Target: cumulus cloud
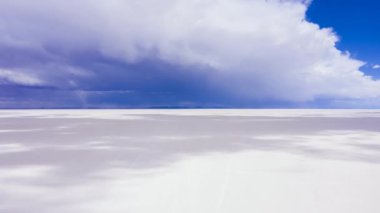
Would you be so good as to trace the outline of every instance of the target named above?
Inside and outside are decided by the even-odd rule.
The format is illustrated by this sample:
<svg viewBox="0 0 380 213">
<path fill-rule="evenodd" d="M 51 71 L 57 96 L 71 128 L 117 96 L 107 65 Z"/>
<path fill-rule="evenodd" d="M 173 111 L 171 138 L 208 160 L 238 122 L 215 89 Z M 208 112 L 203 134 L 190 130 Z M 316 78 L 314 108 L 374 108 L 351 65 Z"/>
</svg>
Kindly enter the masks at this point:
<svg viewBox="0 0 380 213">
<path fill-rule="evenodd" d="M 2 0 L 0 4 L 0 49 L 6 50 L 13 56 L 11 60 L 0 60 L 0 66 L 7 68 L 25 68 L 44 79 L 46 84 L 66 88 L 84 90 L 91 88 L 97 90 L 107 89 L 114 92 L 114 85 L 136 85 L 132 88 L 122 88 L 131 91 L 161 90 L 164 84 L 173 84 L 172 80 L 179 84 L 166 90 L 179 89 L 187 92 L 176 94 L 179 96 L 193 92 L 186 100 L 175 99 L 179 101 L 195 101 L 202 102 L 210 96 L 200 97 L 198 84 L 208 85 L 206 94 L 215 93 L 223 100 L 227 97 L 242 100 L 247 102 L 266 101 L 306 102 L 321 99 L 372 99 L 380 96 L 380 83 L 359 70 L 364 63 L 339 50 L 335 46 L 338 39 L 332 29 L 322 28 L 306 20 L 306 12 L 310 1 L 298 0 L 112 0 L 51 1 L 41 0 L 28 1 L 17 0 Z M 143 64 L 147 61 L 157 61 L 162 64 L 169 64 L 174 71 L 167 71 L 154 67 L 144 76 L 135 72 L 141 72 L 141 66 L 137 69 L 131 66 Z M 160 78 L 157 73 L 163 74 L 164 78 Z M 157 80 L 152 80 L 151 75 Z"/>
</svg>

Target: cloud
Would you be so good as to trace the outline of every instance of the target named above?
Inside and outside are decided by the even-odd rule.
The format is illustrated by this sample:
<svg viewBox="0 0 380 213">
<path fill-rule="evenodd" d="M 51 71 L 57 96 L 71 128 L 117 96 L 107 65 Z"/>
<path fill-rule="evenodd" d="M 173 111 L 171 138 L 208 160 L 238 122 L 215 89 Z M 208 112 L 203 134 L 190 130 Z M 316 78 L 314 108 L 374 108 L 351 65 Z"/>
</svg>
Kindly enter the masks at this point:
<svg viewBox="0 0 380 213">
<path fill-rule="evenodd" d="M 21 85 L 31 86 L 40 85 L 43 83 L 41 80 L 34 76 L 26 73 L 23 73 L 19 71 L 8 70 L 4 70 L 0 69 L 0 84 L 13 83 Z"/>
<path fill-rule="evenodd" d="M 0 50 L 7 50 L 9 55 L 0 60 L 0 66 L 9 69 L 29 69 L 30 73 L 45 80 L 45 84 L 59 88 L 82 91 L 87 90 L 134 90 L 136 96 L 131 99 L 121 96 L 113 99 L 108 96 L 102 101 L 114 104 L 123 98 L 135 103 L 147 101 L 153 96 L 161 104 L 187 103 L 192 102 L 201 104 L 222 104 L 233 101 L 237 103 L 251 103 L 276 101 L 293 103 L 310 102 L 321 99 L 371 99 L 380 97 L 380 83 L 359 70 L 364 63 L 339 50 L 335 46 L 338 39 L 332 29 L 320 27 L 307 21 L 305 14 L 310 1 L 292 0 L 140 0 L 112 0 L 52 1 L 36 0 L 32 2 L 20 0 L 5 0 L 0 2 Z M 144 64 L 153 64 L 148 71 Z M 87 94 L 84 102 L 89 102 Z M 160 92 L 161 96 L 153 95 Z"/>
<path fill-rule="evenodd" d="M 376 64 L 377 65 L 373 65 L 372 69 L 380 69 L 380 65 Z"/>
</svg>

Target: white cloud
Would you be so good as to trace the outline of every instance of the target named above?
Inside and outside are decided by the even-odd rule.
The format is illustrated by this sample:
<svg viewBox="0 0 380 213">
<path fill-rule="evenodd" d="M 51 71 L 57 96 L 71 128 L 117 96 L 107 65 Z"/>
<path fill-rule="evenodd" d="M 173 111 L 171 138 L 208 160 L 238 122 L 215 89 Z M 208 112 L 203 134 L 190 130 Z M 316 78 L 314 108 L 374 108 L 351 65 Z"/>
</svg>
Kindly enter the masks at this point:
<svg viewBox="0 0 380 213">
<path fill-rule="evenodd" d="M 32 75 L 34 74 L 29 74 L 23 73 L 19 71 L 8 70 L 0 69 L 0 85 L 3 80 L 3 82 L 14 83 L 22 85 L 31 86 L 40 85 L 44 82 L 38 78 L 34 76 Z"/>
<path fill-rule="evenodd" d="M 38 46 L 58 46 L 66 51 L 95 49 L 107 56 L 122 59 L 130 63 L 154 57 L 170 63 L 182 65 L 197 65 L 209 67 L 214 74 L 215 83 L 219 84 L 221 90 L 236 96 L 254 99 L 273 99 L 289 101 L 307 101 L 319 98 L 376 98 L 380 96 L 380 83 L 363 74 L 359 69 L 365 62 L 353 59 L 347 54 L 340 51 L 335 47 L 338 38 L 331 29 L 321 29 L 318 25 L 305 21 L 305 12 L 310 1 L 292 0 L 131 0 L 112 0 L 52 1 L 36 0 L 32 1 L 12 0 L 0 1 L 0 31 L 4 35 L 9 35 L 14 40 L 22 40 L 21 44 L 32 44 Z M 24 78 L 23 82 L 34 82 Z"/>
<path fill-rule="evenodd" d="M 376 64 L 375 66 L 374 64 L 372 68 L 375 69 L 380 69 L 380 65 Z"/>
</svg>

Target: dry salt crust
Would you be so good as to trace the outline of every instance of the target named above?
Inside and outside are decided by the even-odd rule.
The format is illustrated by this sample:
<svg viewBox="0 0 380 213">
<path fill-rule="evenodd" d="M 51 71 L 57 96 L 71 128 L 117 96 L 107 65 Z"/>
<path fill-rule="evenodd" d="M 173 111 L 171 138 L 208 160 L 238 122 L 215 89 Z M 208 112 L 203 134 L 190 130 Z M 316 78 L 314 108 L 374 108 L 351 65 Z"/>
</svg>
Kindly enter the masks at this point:
<svg viewBox="0 0 380 213">
<path fill-rule="evenodd" d="M 27 212 L 50 213 L 149 213 L 153 212 L 174 213 L 253 213 L 303 213 L 307 212 L 340 213 L 380 213 L 380 111 L 372 110 L 13 110 L 0 111 L 0 212 L 13 213 Z"/>
</svg>

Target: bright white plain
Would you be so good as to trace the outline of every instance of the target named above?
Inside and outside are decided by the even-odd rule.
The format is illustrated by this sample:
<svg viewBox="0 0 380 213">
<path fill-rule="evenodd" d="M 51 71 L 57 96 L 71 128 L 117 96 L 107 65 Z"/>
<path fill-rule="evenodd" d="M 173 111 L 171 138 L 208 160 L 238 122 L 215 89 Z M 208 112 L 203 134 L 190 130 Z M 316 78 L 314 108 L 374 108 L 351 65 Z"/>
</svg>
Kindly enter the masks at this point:
<svg viewBox="0 0 380 213">
<path fill-rule="evenodd" d="M 344 110 L 91 110 L 66 111 L 62 110 L 32 110 L 28 111 L 0 111 L 0 212 L 14 213 L 25 212 L 52 213 L 141 213 L 162 212 L 187 213 L 253 213 L 299 213 L 312 212 L 335 213 L 380 213 L 380 152 L 380 111 Z"/>
</svg>

